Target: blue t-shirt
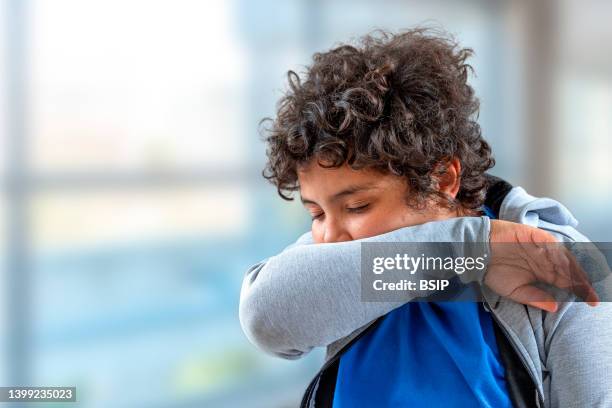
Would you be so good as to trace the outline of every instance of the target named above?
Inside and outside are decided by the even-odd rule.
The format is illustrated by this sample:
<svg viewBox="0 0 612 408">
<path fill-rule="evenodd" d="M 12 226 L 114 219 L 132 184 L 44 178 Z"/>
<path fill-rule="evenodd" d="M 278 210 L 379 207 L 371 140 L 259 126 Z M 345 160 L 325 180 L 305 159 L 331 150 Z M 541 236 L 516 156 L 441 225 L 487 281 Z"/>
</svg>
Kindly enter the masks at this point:
<svg viewBox="0 0 612 408">
<path fill-rule="evenodd" d="M 500 408 L 512 406 L 506 387 L 504 367 L 500 360 L 491 317 L 478 302 L 410 302 L 390 312 L 376 328 L 353 344 L 340 359 L 333 406 L 337 408 L 384 407 L 490 407 Z"/>
</svg>

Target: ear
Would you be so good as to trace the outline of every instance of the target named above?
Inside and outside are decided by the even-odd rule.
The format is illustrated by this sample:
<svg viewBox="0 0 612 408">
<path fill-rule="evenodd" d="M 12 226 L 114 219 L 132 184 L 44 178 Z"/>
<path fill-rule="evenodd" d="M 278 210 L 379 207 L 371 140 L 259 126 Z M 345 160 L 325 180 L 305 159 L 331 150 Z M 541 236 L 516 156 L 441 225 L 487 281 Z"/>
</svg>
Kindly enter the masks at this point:
<svg viewBox="0 0 612 408">
<path fill-rule="evenodd" d="M 461 165 L 459 160 L 457 158 L 453 158 L 438 165 L 434 174 L 435 179 L 437 180 L 438 190 L 443 193 L 455 198 L 458 193 L 460 186 Z"/>
</svg>

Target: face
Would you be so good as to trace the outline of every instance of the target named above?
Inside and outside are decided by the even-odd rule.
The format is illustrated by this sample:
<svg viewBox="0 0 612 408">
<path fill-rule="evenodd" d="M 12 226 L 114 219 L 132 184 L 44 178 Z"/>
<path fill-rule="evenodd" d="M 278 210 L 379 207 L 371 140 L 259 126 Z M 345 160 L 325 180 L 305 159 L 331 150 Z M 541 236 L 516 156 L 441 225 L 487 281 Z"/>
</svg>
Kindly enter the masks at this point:
<svg viewBox="0 0 612 408">
<path fill-rule="evenodd" d="M 407 183 L 404 178 L 388 174 L 382 174 L 369 169 L 353 170 L 347 165 L 337 168 L 324 168 L 314 161 L 308 165 L 301 168 L 298 172 L 301 199 L 312 218 L 312 234 L 315 243 L 327 243 L 353 240 L 381 234 L 404 227 L 457 216 L 456 212 L 433 205 L 427 205 L 424 210 L 416 210 L 407 206 L 405 198 L 409 193 Z"/>
</svg>

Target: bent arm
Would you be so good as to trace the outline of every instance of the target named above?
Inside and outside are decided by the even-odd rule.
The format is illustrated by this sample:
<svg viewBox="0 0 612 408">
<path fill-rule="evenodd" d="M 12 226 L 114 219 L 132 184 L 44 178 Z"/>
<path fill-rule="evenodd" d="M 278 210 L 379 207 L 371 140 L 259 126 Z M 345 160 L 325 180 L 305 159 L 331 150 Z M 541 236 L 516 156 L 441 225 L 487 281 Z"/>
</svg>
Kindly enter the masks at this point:
<svg viewBox="0 0 612 408">
<path fill-rule="evenodd" d="M 555 236 L 559 241 L 567 244 L 591 280 L 597 293 L 604 302 L 593 308 L 582 302 L 577 302 L 575 296 L 559 290 L 554 290 L 555 296 L 560 302 L 560 309 L 555 313 L 547 313 L 534 308 L 527 308 L 532 322 L 542 322 L 542 331 L 544 338 L 544 350 L 540 350 L 544 373 L 544 381 L 549 381 L 549 393 L 550 397 L 545 406 L 550 407 L 612 407 L 612 381 L 609 374 L 612 369 L 612 318 L 612 303 L 606 301 L 612 298 L 612 276 L 605 257 L 596 246 L 588 245 L 589 239 L 576 230 L 578 223 L 569 210 L 554 200 L 534 197 L 528 194 L 521 187 L 515 187 L 501 206 L 501 218 L 515 222 L 526 224 L 546 230 Z"/>
<path fill-rule="evenodd" d="M 301 245 L 312 242 L 308 234 L 304 234 L 297 242 L 280 253 L 253 266 L 248 270 L 242 285 L 239 314 L 241 325 L 249 340 L 265 351 L 289 359 L 298 358 L 315 347 L 327 345 L 351 333 L 356 329 L 385 314 L 418 296 L 418 292 L 405 291 L 406 297 L 403 302 L 361 302 L 360 250 L 362 242 L 482 242 L 484 251 L 488 251 L 490 225 L 488 217 L 462 217 L 403 228 L 383 234 L 359 240 L 336 243 Z M 414 256 L 420 256 L 421 250 L 415 245 Z"/>
</svg>

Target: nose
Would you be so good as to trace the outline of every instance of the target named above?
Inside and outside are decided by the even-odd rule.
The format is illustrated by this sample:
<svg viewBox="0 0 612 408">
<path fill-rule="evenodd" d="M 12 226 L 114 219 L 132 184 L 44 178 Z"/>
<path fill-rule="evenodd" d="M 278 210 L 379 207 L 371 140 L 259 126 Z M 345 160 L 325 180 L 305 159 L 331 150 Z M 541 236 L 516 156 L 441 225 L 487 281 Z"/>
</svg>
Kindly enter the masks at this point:
<svg viewBox="0 0 612 408">
<path fill-rule="evenodd" d="M 323 236 L 323 242 L 326 243 L 343 242 L 352 240 L 351 236 L 341 223 L 328 217 L 325 227 L 325 230 Z"/>
</svg>

